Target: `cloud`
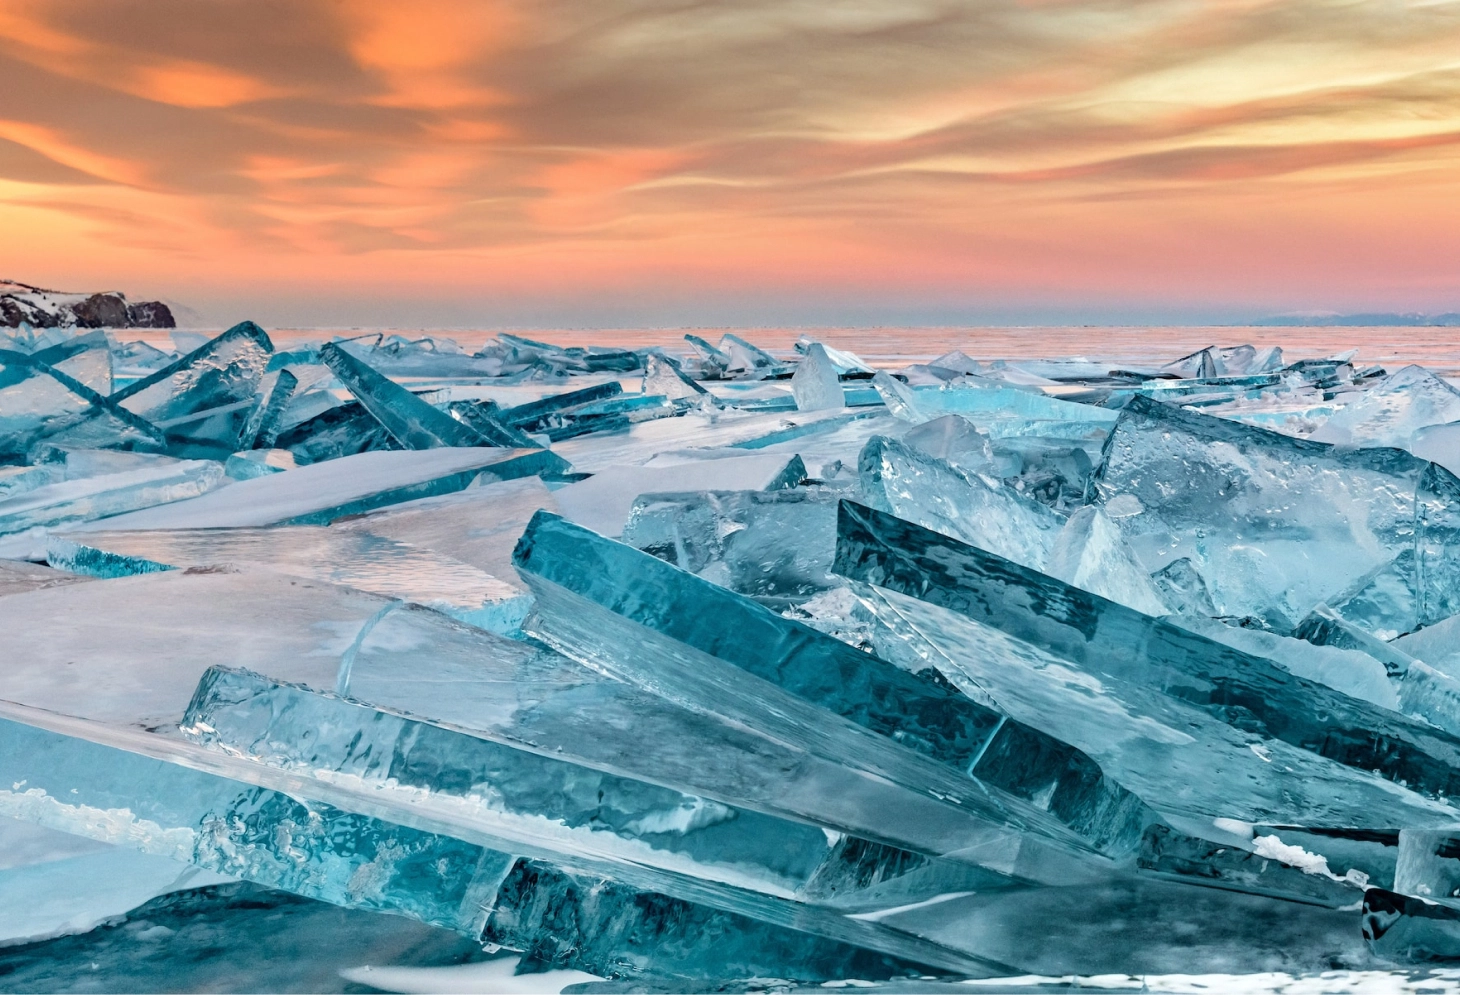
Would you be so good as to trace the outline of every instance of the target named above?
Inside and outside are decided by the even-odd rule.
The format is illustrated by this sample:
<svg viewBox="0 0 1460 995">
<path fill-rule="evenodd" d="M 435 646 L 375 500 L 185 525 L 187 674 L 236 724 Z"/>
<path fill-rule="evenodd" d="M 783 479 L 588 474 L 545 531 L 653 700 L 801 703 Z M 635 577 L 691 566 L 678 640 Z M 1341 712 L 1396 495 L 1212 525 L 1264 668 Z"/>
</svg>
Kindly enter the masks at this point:
<svg viewBox="0 0 1460 995">
<path fill-rule="evenodd" d="M 254 274 L 276 274 L 288 258 L 295 273 L 364 281 L 412 256 L 459 282 L 586 279 L 648 286 L 665 272 L 766 287 L 796 279 L 855 282 L 921 272 L 974 286 L 1114 280 L 1139 296 L 1187 239 L 1230 237 L 1220 203 L 1244 202 L 1276 223 L 1294 223 L 1283 203 L 1319 203 L 1325 191 L 1344 191 L 1355 231 L 1427 223 L 1417 203 L 1386 215 L 1363 202 L 1393 204 L 1406 185 L 1430 199 L 1460 136 L 1460 3 L 1351 4 L 1328 0 L 1244 0 L 1216 5 L 1173 0 L 1045 0 L 992 4 L 931 0 L 602 0 L 591 4 L 538 0 L 0 0 L 0 70 L 8 89 L 0 114 L 0 192 L 0 209 L 73 213 L 77 252 L 88 248 L 104 269 L 108 241 Z M 1086 258 L 1093 238 L 1136 202 L 1156 203 L 1184 225 L 1114 269 L 1022 272 L 987 246 L 1028 245 L 1027 257 Z M 8 273 L 25 269 L 24 245 L 0 235 L 0 259 Z M 1321 285 L 1321 263 L 1297 277 Z M 1433 293 L 1453 290 L 1437 266 Z"/>
</svg>

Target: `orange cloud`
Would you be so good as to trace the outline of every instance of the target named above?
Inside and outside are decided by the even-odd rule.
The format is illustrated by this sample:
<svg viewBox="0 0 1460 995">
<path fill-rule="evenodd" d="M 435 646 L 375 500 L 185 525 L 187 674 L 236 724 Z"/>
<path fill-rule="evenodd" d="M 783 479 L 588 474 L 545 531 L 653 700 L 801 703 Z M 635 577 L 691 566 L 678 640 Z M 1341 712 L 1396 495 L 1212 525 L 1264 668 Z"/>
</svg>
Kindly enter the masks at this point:
<svg viewBox="0 0 1460 995">
<path fill-rule="evenodd" d="M 639 299 L 697 288 L 748 300 L 881 294 L 890 299 L 1047 300 L 1069 294 L 1138 300 L 1248 299 L 1317 307 L 1368 294 L 1376 305 L 1460 307 L 1460 281 L 1447 262 L 1460 248 L 1460 68 L 1460 4 L 1337 5 L 1318 0 L 1247 0 L 1229 5 L 1073 0 L 978 6 L 934 0 L 870 0 L 850 6 L 753 0 L 727 5 L 621 0 L 582 4 L 504 0 L 277 0 L 263 17 L 255 0 L 171 4 L 148 0 L 0 0 L 0 271 L 43 283 L 115 285 L 126 272 L 242 286 L 321 283 L 348 300 L 354 286 L 429 285 L 432 299 L 485 293 L 551 301 L 607 289 Z M 23 231 L 47 221 L 46 254 Z"/>
</svg>

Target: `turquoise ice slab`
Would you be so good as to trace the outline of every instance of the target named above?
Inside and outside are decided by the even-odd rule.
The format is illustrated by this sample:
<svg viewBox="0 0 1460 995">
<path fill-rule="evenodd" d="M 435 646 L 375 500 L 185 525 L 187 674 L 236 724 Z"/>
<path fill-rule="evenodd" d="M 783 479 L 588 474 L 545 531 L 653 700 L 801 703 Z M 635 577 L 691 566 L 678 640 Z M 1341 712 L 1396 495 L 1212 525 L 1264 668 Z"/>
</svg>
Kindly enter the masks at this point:
<svg viewBox="0 0 1460 995">
<path fill-rule="evenodd" d="M 328 343 L 320 348 L 320 358 L 370 413 L 404 448 L 418 450 L 444 447 L 480 447 L 490 443 L 468 425 L 435 408 L 334 344 Z"/>
<path fill-rule="evenodd" d="M 580 389 L 554 394 L 529 402 L 502 410 L 498 417 L 503 424 L 515 429 L 533 429 L 549 417 L 578 406 L 619 396 L 622 392 L 622 386 L 617 380 L 603 383 Z"/>
<path fill-rule="evenodd" d="M 644 493 L 682 490 L 696 485 L 707 489 L 773 491 L 793 487 L 806 477 L 806 468 L 799 456 L 755 453 L 746 453 L 741 456 L 664 465 L 622 466 L 608 467 L 588 478 L 558 490 L 554 496 L 564 517 L 606 536 L 620 536 L 637 497 Z"/>
<path fill-rule="evenodd" d="M 280 432 L 275 441 L 277 447 L 291 451 L 300 464 L 318 463 L 370 451 L 394 451 L 402 448 L 380 422 L 357 400 L 331 406 Z"/>
<path fill-rule="evenodd" d="M 1279 631 L 1288 631 L 1320 601 L 1332 605 L 1346 618 L 1369 631 L 1390 630 L 1392 636 L 1456 613 L 1460 606 L 1460 482 L 1443 468 L 1394 449 L 1342 450 L 1136 397 L 1131 400 L 1110 436 L 1098 478 L 1099 497 L 1148 569 L 1157 570 L 1176 558 L 1188 557 L 1204 580 L 1220 615 L 1259 617 Z"/>
<path fill-rule="evenodd" d="M 1339 396 L 1350 398 L 1309 436 L 1315 441 L 1363 447 L 1387 446 L 1410 449 L 1416 433 L 1422 428 L 1460 420 L 1460 392 L 1438 377 L 1418 365 L 1408 365 L 1361 392 Z"/>
<path fill-rule="evenodd" d="M 213 493 L 184 502 L 113 517 L 95 528 L 110 530 L 220 528 L 285 524 L 318 524 L 413 499 L 460 491 L 481 476 L 507 479 L 567 469 L 562 459 L 547 451 L 449 447 L 440 449 L 367 452 L 232 484 Z"/>
<path fill-rule="evenodd" d="M 152 509 L 181 501 L 194 499 L 210 491 L 224 478 L 222 464 L 204 460 L 177 461 L 49 484 L 0 500 L 0 534 L 18 532 L 38 526 L 52 527 L 89 521 L 142 509 Z"/>
<path fill-rule="evenodd" d="M 864 498 L 872 506 L 947 535 L 958 538 L 1035 569 L 1042 571 L 1066 521 L 1062 516 L 999 482 L 964 470 L 895 439 L 877 435 L 869 440 L 859 457 L 858 471 Z"/>
<path fill-rule="evenodd" d="M 435 612 L 355 590 L 278 574 L 168 571 L 76 585 L 87 590 L 65 591 L 29 582 L 29 590 L 0 597 L 0 630 L 8 633 L 3 672 L 6 699 L 119 726 L 165 729 L 177 724 L 209 664 L 254 670 L 276 680 L 323 690 L 344 688 L 352 698 L 502 744 L 565 759 L 603 772 L 647 781 L 715 801 L 938 857 L 987 868 L 999 879 L 1019 876 L 1025 852 L 1018 834 L 957 803 L 874 777 L 824 752 L 814 726 L 767 736 L 705 709 L 692 710 L 573 662 L 537 643 L 513 641 L 456 623 Z M 925 861 L 881 891 L 924 887 L 938 861 Z M 55 620 L 53 630 L 28 624 L 38 616 Z M 967 790 L 951 773 L 951 787 Z"/>
<path fill-rule="evenodd" d="M 829 572 L 835 552 L 837 494 L 826 490 L 800 487 L 774 491 L 707 491 L 641 494 L 636 500 L 623 531 L 624 542 L 699 576 L 770 605 L 784 608 L 844 583 Z"/>
<path fill-rule="evenodd" d="M 451 557 L 365 532 L 337 530 L 320 526 L 183 530 L 145 530 L 50 536 L 47 560 L 55 567 L 104 579 L 165 570 L 248 564 L 354 588 L 434 608 L 471 625 L 505 634 L 517 630 L 531 603 L 519 588 Z"/>
<path fill-rule="evenodd" d="M 489 401 L 453 401 L 447 406 L 450 416 L 466 425 L 487 440 L 489 444 L 512 448 L 535 448 L 538 444 L 520 430 L 506 426 L 498 418 L 498 409 Z"/>
<path fill-rule="evenodd" d="M 251 398 L 257 391 L 273 351 L 273 346 L 266 333 L 253 322 L 245 321 L 238 324 L 162 369 L 112 394 L 110 400 L 128 410 L 151 420 L 167 420 Z"/>
<path fill-rule="evenodd" d="M 38 441 L 45 440 L 61 445 L 158 450 L 164 446 L 164 432 L 66 373 L 26 354 L 0 349 L 0 457 L 12 461 L 25 455 Z"/>
<path fill-rule="evenodd" d="M 540 609 L 527 628 L 569 652 L 597 662 L 686 704 L 741 710 L 764 728 L 780 714 L 825 728 L 828 747 L 906 785 L 932 790 L 954 773 L 964 782 L 951 795 L 963 795 L 995 821 L 1024 820 L 1032 827 L 1068 844 L 1071 831 L 1090 846 L 1121 853 L 1134 845 L 1150 813 L 1137 798 L 1108 778 L 1079 750 L 967 698 L 943 680 L 910 673 L 633 548 L 603 538 L 552 515 L 536 515 L 514 554 L 519 570 L 538 596 Z M 659 633 L 658 653 L 648 653 L 646 634 Z M 938 764 L 912 763 L 917 752 Z M 617 654 L 610 645 L 615 637 L 623 641 Z"/>
<path fill-rule="evenodd" d="M 661 785 L 583 766 L 551 750 L 501 743 L 373 706 L 276 682 L 249 672 L 214 668 L 205 673 L 181 726 L 184 735 L 205 746 L 282 769 L 305 771 L 369 791 L 428 795 L 503 838 L 527 840 L 567 861 L 583 856 L 650 867 L 760 893 L 851 911 L 892 907 L 930 898 L 945 891 L 1008 885 L 1008 879 L 968 865 L 928 857 L 739 806 L 732 806 Z"/>
<path fill-rule="evenodd" d="M 887 592 L 889 605 L 942 655 L 937 663 L 951 668 L 1024 720 L 1062 730 L 1160 811 L 1252 821 L 1363 826 L 1405 824 L 1429 825 L 1454 815 L 1448 799 L 1460 781 L 1460 739 L 1283 671 L 1276 665 L 1055 580 L 972 546 L 854 503 L 842 502 L 835 570 Z"/>
<path fill-rule="evenodd" d="M 601 931 L 647 902 L 675 902 L 682 918 L 707 902 L 733 937 L 736 927 L 767 935 L 786 930 L 808 933 L 825 945 L 820 964 L 857 960 L 857 949 L 875 950 L 891 957 L 869 959 L 888 973 L 906 973 L 917 966 L 987 973 L 988 963 L 897 932 L 803 905 L 663 872 L 585 857 L 563 865 L 529 842 L 502 850 L 504 841 L 438 800 L 387 789 L 368 792 L 304 772 L 287 771 L 173 738 L 118 728 L 0 702 L 0 777 L 11 787 L 0 790 L 0 814 L 160 855 L 343 906 L 402 914 L 476 936 L 486 931 L 526 947 L 540 931 L 560 926 L 544 913 L 535 918 L 522 912 L 572 902 L 572 895 L 542 893 L 573 884 L 601 888 L 618 881 L 618 902 L 604 904 L 583 928 Z M 524 859 L 545 873 L 517 877 L 504 903 L 517 914 L 492 927 L 501 887 Z M 780 962 L 782 973 L 794 975 L 796 964 Z"/>
</svg>

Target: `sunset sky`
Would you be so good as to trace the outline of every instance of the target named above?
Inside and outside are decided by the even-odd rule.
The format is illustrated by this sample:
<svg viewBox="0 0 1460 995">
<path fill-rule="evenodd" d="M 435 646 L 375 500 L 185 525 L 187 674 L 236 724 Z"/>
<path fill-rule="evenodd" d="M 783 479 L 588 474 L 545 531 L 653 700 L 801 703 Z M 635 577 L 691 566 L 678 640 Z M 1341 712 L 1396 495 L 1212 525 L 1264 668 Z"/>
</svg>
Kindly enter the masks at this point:
<svg viewBox="0 0 1460 995">
<path fill-rule="evenodd" d="M 214 325 L 250 316 L 273 324 L 562 325 L 1227 321 L 1291 310 L 1460 310 L 1460 2 L 1280 0 L 602 0 L 507 2 L 452 0 L 0 0 L 0 277 L 71 290 L 112 289 L 182 302 Z"/>
</svg>

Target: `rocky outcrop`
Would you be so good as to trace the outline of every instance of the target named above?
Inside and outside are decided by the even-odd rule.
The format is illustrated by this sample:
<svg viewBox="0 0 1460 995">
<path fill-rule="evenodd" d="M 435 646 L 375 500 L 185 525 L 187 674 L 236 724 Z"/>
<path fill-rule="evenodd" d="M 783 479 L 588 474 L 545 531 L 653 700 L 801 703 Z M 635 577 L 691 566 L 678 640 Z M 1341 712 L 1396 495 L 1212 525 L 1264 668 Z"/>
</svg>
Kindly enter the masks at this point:
<svg viewBox="0 0 1460 995">
<path fill-rule="evenodd" d="M 175 328 L 175 319 L 167 305 L 156 301 L 129 303 L 121 292 L 82 294 L 53 291 L 11 281 L 0 280 L 0 327 L 18 327 L 25 323 L 34 328 L 69 327 L 102 328 Z"/>
</svg>

